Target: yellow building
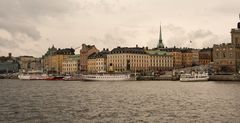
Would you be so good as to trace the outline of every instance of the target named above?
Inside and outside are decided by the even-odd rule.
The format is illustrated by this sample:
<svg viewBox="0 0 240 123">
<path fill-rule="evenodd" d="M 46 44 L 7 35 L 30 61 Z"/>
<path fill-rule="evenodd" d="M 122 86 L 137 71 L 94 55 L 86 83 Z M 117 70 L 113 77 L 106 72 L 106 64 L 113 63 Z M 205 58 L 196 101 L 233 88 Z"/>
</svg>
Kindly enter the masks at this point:
<svg viewBox="0 0 240 123">
<path fill-rule="evenodd" d="M 165 52 L 163 52 L 157 49 L 153 50 L 149 50 L 144 48 L 140 48 L 136 46 L 137 47 L 129 48 L 125 47 L 121 48 L 122 47 L 114 48 L 111 52 L 111 53 L 107 55 L 107 70 L 109 71 L 120 72 L 133 71 L 131 72 L 138 71 L 138 72 L 145 71 L 150 71 L 167 70 L 171 70 L 173 67 L 173 57 Z"/>
<path fill-rule="evenodd" d="M 146 51 L 149 56 L 149 69 L 155 71 L 159 71 L 172 70 L 173 68 L 173 56 L 167 52 L 158 50 L 159 49 L 154 49 L 156 50 L 146 50 Z"/>
<path fill-rule="evenodd" d="M 71 74 L 71 75 L 79 73 L 79 66 L 80 62 L 79 58 L 80 60 L 80 55 L 71 55 L 63 61 L 62 66 L 62 73 L 65 74 Z"/>
<path fill-rule="evenodd" d="M 48 72 L 46 73 L 58 74 L 62 74 L 62 65 L 63 61 L 69 57 L 70 55 L 74 55 L 75 50 L 71 48 L 61 49 L 55 50 L 55 49 L 53 46 L 51 50 L 46 53 L 43 57 L 44 65 L 44 71 Z"/>
<path fill-rule="evenodd" d="M 105 50 L 104 48 L 103 51 L 96 53 L 91 54 L 88 58 L 87 65 L 87 69 L 88 73 L 103 73 L 107 71 L 107 54 L 109 54 L 110 53 L 108 49 Z"/>
<path fill-rule="evenodd" d="M 148 70 L 149 60 L 149 55 L 145 53 L 144 48 L 135 47 L 131 48 L 123 47 L 117 47 L 112 50 L 110 54 L 107 55 L 107 71 L 116 72 L 136 71 L 139 71 Z"/>
</svg>

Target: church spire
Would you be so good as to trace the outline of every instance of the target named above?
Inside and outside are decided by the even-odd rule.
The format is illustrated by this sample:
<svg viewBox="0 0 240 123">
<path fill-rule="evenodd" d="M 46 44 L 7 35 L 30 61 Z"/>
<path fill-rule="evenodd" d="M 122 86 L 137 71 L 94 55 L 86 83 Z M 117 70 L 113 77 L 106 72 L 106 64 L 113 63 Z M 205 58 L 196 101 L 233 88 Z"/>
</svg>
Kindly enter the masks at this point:
<svg viewBox="0 0 240 123">
<path fill-rule="evenodd" d="M 159 37 L 159 41 L 157 47 L 158 48 L 164 48 L 164 46 L 162 40 L 162 36 L 161 23 L 160 26 L 160 30 Z"/>
<path fill-rule="evenodd" d="M 159 39 L 159 43 L 162 43 L 162 35 L 161 28 L 161 24 L 160 26 L 160 30 Z"/>
</svg>

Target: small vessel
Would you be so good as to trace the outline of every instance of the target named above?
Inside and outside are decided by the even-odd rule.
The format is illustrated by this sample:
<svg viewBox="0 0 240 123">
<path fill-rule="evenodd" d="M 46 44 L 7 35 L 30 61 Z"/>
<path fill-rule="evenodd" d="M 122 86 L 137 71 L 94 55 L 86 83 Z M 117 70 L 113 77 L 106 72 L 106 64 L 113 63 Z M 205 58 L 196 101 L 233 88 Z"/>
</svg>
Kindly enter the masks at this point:
<svg viewBox="0 0 240 123">
<path fill-rule="evenodd" d="M 93 74 L 91 75 L 82 75 L 82 79 L 86 81 L 122 81 L 131 80 L 130 74 Z"/>
<path fill-rule="evenodd" d="M 72 75 L 66 75 L 68 76 L 64 76 L 63 80 L 66 81 L 75 81 L 82 80 L 82 78 L 83 80 L 82 75 L 74 75 L 70 76 Z"/>
<path fill-rule="evenodd" d="M 49 76 L 49 77 L 45 79 L 47 80 L 63 80 L 64 77 L 62 76 Z"/>
<path fill-rule="evenodd" d="M 202 81 L 208 81 L 209 77 L 207 73 L 193 73 L 191 74 L 181 74 L 180 78 L 180 82 L 187 82 Z"/>
<path fill-rule="evenodd" d="M 45 80 L 49 77 L 46 73 L 45 75 L 42 71 L 30 71 L 26 73 L 22 73 L 18 75 L 18 78 L 21 80 Z"/>
</svg>

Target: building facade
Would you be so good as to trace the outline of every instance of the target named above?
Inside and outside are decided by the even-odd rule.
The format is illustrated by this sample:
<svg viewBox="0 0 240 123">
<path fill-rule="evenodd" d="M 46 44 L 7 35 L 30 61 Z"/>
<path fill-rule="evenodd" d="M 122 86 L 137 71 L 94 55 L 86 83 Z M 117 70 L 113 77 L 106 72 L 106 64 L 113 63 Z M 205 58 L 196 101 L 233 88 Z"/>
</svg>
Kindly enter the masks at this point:
<svg viewBox="0 0 240 123">
<path fill-rule="evenodd" d="M 232 29 L 231 32 L 231 43 L 229 43 L 225 44 L 225 43 L 218 45 L 214 45 L 213 48 L 213 54 L 214 68 L 216 72 L 221 73 L 239 73 L 240 71 L 240 21 L 237 26 L 237 28 Z"/>
<path fill-rule="evenodd" d="M 118 48 L 114 48 L 107 56 L 107 71 L 114 72 L 122 72 L 133 71 L 131 72 L 137 71 L 141 71 L 148 70 L 149 59 L 149 55 L 144 51 L 144 48 L 134 47 L 130 48 L 126 47 L 116 47 Z"/>
<path fill-rule="evenodd" d="M 5 57 L 4 56 L 0 57 L 0 74 L 9 73 L 15 73 L 19 71 L 20 67 L 19 63 L 18 62 L 15 58 L 12 57 L 11 53 L 9 53 L 9 56 Z"/>
<path fill-rule="evenodd" d="M 111 52 L 107 49 L 104 49 L 100 52 L 91 54 L 88 58 L 87 65 L 87 69 L 88 73 L 103 73 L 107 71 L 107 55 Z"/>
<path fill-rule="evenodd" d="M 99 52 L 99 51 L 94 45 L 90 45 L 82 44 L 82 49 L 80 51 L 80 71 L 85 72 L 87 71 L 87 64 L 88 58 L 91 54 Z"/>
<path fill-rule="evenodd" d="M 213 48 L 203 48 L 205 49 L 201 49 L 199 52 L 199 64 L 202 65 L 209 65 L 212 61 L 213 63 Z"/>
<path fill-rule="evenodd" d="M 176 68 L 182 68 L 183 67 L 182 62 L 182 54 L 181 49 L 174 47 L 172 48 L 165 48 L 160 50 L 165 51 L 169 53 L 173 58 L 173 67 Z"/>
<path fill-rule="evenodd" d="M 158 50 L 154 49 L 156 50 L 148 50 L 144 51 L 149 55 L 149 62 L 148 66 L 149 70 L 154 71 L 161 71 L 172 70 L 173 68 L 173 64 L 174 60 L 172 55 L 170 53 L 163 51 Z"/>
<path fill-rule="evenodd" d="M 62 74 L 63 72 L 62 65 L 64 64 L 62 64 L 64 60 L 68 58 L 69 56 L 74 55 L 75 50 L 71 48 L 59 49 L 55 50 L 54 46 L 50 49 L 49 49 L 47 53 L 43 56 L 44 66 L 44 71 L 48 72 L 46 73 L 57 74 Z"/>
<path fill-rule="evenodd" d="M 20 65 L 20 71 L 22 72 L 26 72 L 31 71 L 31 67 L 30 64 L 35 61 L 35 58 L 32 56 L 20 56 L 19 58 L 18 56 L 18 60 Z"/>
<path fill-rule="evenodd" d="M 63 63 L 62 64 L 62 73 L 65 74 L 69 74 L 71 75 L 78 74 L 80 69 L 79 70 L 80 66 L 79 68 L 80 64 L 80 56 L 79 54 L 77 55 L 71 55 L 67 57 L 69 58 L 64 59 Z"/>
<path fill-rule="evenodd" d="M 173 57 L 169 54 L 167 52 L 161 51 L 158 49 L 157 48 L 149 50 L 146 48 L 141 48 L 137 46 L 135 47 L 130 48 L 124 47 L 118 47 L 113 49 L 110 54 L 107 55 L 107 69 L 108 71 L 121 72 L 127 72 L 131 71 L 132 72 L 136 71 L 140 72 L 147 71 L 162 71 L 169 70 L 173 69 Z"/>
<path fill-rule="evenodd" d="M 188 49 L 183 49 L 182 52 L 182 63 L 183 67 L 192 67 L 193 65 L 193 55 L 192 50 Z"/>
</svg>

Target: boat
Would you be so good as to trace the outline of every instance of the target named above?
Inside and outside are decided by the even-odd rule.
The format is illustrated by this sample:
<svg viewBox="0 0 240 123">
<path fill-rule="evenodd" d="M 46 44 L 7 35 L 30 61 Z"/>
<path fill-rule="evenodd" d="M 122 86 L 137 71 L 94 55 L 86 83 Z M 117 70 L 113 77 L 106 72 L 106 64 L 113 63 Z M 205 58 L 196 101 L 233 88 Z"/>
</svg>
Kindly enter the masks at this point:
<svg viewBox="0 0 240 123">
<path fill-rule="evenodd" d="M 89 75 L 82 75 L 82 79 L 85 81 L 122 81 L 131 80 L 130 74 L 91 74 Z"/>
<path fill-rule="evenodd" d="M 208 81 L 209 78 L 208 73 L 203 73 L 205 72 L 201 73 L 196 73 L 188 74 L 184 73 L 186 74 L 181 74 L 180 77 L 180 82 L 187 82 L 202 81 Z"/>
<path fill-rule="evenodd" d="M 70 76 L 72 75 L 66 75 L 68 76 L 64 76 L 63 80 L 66 81 L 75 81 L 82 80 L 82 75 L 74 75 Z"/>
<path fill-rule="evenodd" d="M 63 80 L 64 77 L 62 76 L 49 76 L 49 77 L 45 79 L 47 80 Z"/>
<path fill-rule="evenodd" d="M 49 76 L 41 71 L 30 71 L 26 73 L 22 73 L 18 75 L 18 78 L 21 80 L 46 80 Z"/>
</svg>

